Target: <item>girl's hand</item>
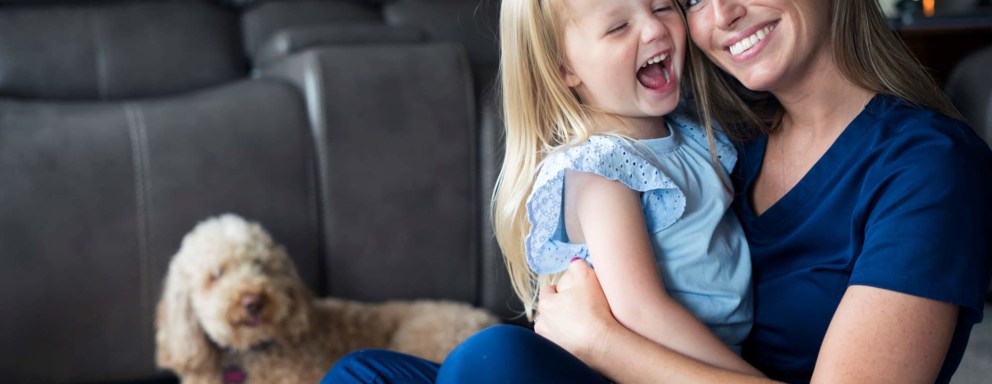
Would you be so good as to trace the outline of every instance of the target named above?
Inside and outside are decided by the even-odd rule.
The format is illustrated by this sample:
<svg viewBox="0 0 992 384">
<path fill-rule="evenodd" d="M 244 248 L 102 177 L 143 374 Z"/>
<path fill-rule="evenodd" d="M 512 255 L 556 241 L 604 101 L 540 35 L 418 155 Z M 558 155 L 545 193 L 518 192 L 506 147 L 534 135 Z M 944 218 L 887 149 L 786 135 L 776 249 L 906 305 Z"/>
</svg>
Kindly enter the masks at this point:
<svg viewBox="0 0 992 384">
<path fill-rule="evenodd" d="M 538 315 L 535 320 L 534 329 L 540 335 L 554 342 L 587 363 L 606 343 L 611 332 L 621 326 L 614 318 L 596 275 L 584 260 L 574 260 L 560 279 L 557 286 L 546 286 L 541 288 L 539 295 Z"/>
</svg>

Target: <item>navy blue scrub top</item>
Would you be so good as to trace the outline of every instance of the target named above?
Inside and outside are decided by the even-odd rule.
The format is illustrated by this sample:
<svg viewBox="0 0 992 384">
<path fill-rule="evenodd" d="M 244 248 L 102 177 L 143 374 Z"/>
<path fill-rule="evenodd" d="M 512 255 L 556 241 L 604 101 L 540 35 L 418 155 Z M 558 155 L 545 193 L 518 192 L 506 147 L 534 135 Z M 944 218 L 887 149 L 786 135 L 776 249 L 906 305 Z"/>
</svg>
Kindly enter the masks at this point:
<svg viewBox="0 0 992 384">
<path fill-rule="evenodd" d="M 763 136 L 742 145 L 734 182 L 738 195 L 734 203 L 749 241 L 753 264 L 755 317 L 752 331 L 744 346 L 743 357 L 773 379 L 791 382 L 809 382 L 827 327 L 848 285 L 866 285 L 960 305 L 958 324 L 938 382 L 947 382 L 961 360 L 973 324 L 981 321 L 983 302 L 989 284 L 992 249 L 992 157 L 988 145 L 965 124 L 932 111 L 916 108 L 893 97 L 881 95 L 874 97 L 823 156 L 792 190 L 760 216 L 755 215 L 749 196 L 762 164 L 768 137 Z"/>
</svg>

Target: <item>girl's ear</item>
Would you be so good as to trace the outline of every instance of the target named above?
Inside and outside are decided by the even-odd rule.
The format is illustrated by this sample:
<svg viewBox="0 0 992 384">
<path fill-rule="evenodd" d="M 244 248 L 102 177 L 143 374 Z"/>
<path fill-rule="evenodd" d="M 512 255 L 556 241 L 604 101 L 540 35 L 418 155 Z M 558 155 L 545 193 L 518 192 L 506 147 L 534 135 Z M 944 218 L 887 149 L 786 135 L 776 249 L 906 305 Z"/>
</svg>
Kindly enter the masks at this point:
<svg viewBox="0 0 992 384">
<path fill-rule="evenodd" d="M 563 80 L 566 86 L 570 88 L 574 88 L 578 86 L 582 83 L 581 79 L 565 64 L 561 64 L 559 69 Z"/>
</svg>

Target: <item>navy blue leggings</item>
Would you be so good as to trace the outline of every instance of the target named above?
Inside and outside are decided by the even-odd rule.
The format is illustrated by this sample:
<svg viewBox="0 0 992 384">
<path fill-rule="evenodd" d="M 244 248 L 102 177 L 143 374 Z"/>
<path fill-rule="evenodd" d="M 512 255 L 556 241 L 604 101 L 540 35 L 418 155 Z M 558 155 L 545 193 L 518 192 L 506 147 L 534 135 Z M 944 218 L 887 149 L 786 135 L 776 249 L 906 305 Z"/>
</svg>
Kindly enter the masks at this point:
<svg viewBox="0 0 992 384">
<path fill-rule="evenodd" d="M 606 380 L 575 357 L 552 342 L 525 328 L 508 325 L 502 325 L 486 329 L 471 337 L 455 349 L 441 365 L 412 356 L 384 350 L 363 350 L 350 353 L 337 362 L 323 378 L 321 384 L 365 383 L 369 384 L 406 383 L 582 383 L 607 384 Z"/>
</svg>

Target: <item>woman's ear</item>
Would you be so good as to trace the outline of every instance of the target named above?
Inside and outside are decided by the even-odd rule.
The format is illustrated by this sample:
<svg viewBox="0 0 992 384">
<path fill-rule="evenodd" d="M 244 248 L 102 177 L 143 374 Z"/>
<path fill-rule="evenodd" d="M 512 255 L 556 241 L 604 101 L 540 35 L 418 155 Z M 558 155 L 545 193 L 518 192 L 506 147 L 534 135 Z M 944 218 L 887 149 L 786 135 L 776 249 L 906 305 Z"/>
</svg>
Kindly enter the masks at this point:
<svg viewBox="0 0 992 384">
<path fill-rule="evenodd" d="M 571 69 L 567 64 L 561 64 L 559 68 L 563 80 L 566 86 L 570 88 L 574 88 L 578 86 L 582 83 L 581 79 Z"/>
</svg>

